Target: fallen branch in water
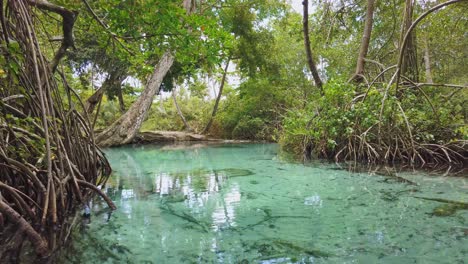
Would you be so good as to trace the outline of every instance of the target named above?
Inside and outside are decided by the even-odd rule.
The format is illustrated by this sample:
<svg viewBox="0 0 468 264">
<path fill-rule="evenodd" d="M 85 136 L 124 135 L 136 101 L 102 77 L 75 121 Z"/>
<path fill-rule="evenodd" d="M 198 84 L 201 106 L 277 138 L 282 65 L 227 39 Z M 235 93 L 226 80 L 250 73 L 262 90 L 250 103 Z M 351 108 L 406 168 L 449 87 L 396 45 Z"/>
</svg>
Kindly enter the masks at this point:
<svg viewBox="0 0 468 264">
<path fill-rule="evenodd" d="M 467 208 L 468 208 L 468 202 L 456 201 L 440 198 L 432 198 L 424 197 L 414 196 L 412 197 L 425 200 L 436 201 L 438 202 L 452 204 L 461 205 Z"/>
<path fill-rule="evenodd" d="M 176 212 L 175 211 L 173 208 L 166 204 L 165 205 L 160 207 L 162 210 L 167 212 L 170 213 L 170 214 L 182 219 L 194 224 L 197 226 L 199 226 L 203 232 L 208 233 L 209 229 L 209 225 L 201 222 L 190 215 L 186 214 L 187 213 L 180 214 Z"/>
</svg>

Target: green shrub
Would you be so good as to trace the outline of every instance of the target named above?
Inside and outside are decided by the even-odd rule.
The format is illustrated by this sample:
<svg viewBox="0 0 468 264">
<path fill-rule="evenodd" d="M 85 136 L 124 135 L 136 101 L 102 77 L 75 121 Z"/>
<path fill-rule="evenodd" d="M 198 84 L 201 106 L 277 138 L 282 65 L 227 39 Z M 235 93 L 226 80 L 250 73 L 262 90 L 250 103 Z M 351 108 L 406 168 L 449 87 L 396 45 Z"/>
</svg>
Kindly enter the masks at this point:
<svg viewBox="0 0 468 264">
<path fill-rule="evenodd" d="M 307 145 L 312 147 L 313 154 L 322 157 L 332 157 L 337 153 L 345 149 L 352 149 L 360 151 L 372 151 L 379 152 L 395 143 L 396 139 L 409 144 L 413 141 L 419 143 L 440 143 L 447 142 L 455 138 L 462 138 L 466 132 L 462 126 L 453 127 L 449 124 L 463 123 L 463 110 L 455 105 L 446 105 L 434 106 L 421 99 L 417 91 L 404 91 L 398 99 L 394 94 L 395 90 L 392 86 L 388 91 L 382 108 L 382 104 L 387 86 L 378 87 L 374 86 L 363 94 L 356 96 L 355 85 L 339 80 L 330 80 L 324 87 L 325 95 L 316 100 L 309 102 L 305 107 L 288 111 L 283 122 L 283 130 L 279 141 L 283 149 L 299 153 L 303 152 Z M 400 144 L 396 148 L 406 148 Z M 375 156 L 385 156 L 385 152 Z M 367 146 L 372 146 L 373 150 Z"/>
<path fill-rule="evenodd" d="M 264 126 L 264 121 L 259 118 L 253 118 L 251 119 L 247 117 L 248 118 L 241 119 L 233 130 L 231 135 L 235 138 L 244 139 L 259 139 L 263 137 L 261 134 Z"/>
</svg>

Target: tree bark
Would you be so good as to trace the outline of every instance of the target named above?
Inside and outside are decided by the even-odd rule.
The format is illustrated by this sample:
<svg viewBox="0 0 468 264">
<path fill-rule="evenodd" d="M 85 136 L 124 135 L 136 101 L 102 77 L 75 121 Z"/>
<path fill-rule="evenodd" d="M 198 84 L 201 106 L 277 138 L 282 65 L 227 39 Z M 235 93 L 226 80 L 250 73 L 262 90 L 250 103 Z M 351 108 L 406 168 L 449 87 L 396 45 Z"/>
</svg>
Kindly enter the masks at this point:
<svg viewBox="0 0 468 264">
<path fill-rule="evenodd" d="M 176 88 L 174 87 L 172 91 L 172 95 L 175 106 L 177 110 L 179 116 L 183 122 L 184 126 L 184 129 L 187 131 L 192 132 L 193 130 L 187 122 L 177 102 L 176 95 Z"/>
<path fill-rule="evenodd" d="M 160 109 L 161 113 L 166 114 L 166 111 L 164 107 L 164 103 L 162 93 L 160 93 L 159 96 Z"/>
<path fill-rule="evenodd" d="M 174 57 L 169 50 L 162 56 L 142 93 L 135 103 L 128 109 L 128 111 L 117 120 L 109 127 L 97 136 L 96 140 L 100 146 L 105 147 L 127 144 L 131 142 L 136 135 L 147 115 L 147 113 L 151 106 L 153 98 L 160 88 L 164 77 L 171 67 L 174 61 Z"/>
<path fill-rule="evenodd" d="M 354 76 L 350 79 L 359 83 L 363 81 L 363 77 L 365 61 L 368 51 L 370 40 L 372 29 L 373 21 L 373 17 L 375 6 L 375 0 L 368 0 L 367 5 L 366 17 L 365 26 L 362 39 L 359 55 L 357 61 L 356 70 Z"/>
<path fill-rule="evenodd" d="M 216 115 L 219 104 L 222 94 L 224 86 L 226 80 L 227 72 L 229 66 L 230 60 L 230 58 L 228 58 L 224 70 L 220 85 L 220 87 L 215 103 L 211 116 L 209 121 L 204 129 L 201 134 L 204 134 L 208 132 L 211 127 L 213 121 Z"/>
<path fill-rule="evenodd" d="M 404 55 L 401 65 L 401 74 L 407 77 L 414 82 L 418 82 L 418 68 L 416 48 L 416 36 L 415 31 L 411 31 L 405 46 L 403 46 L 403 40 L 406 33 L 412 25 L 413 21 L 414 0 L 405 0 L 405 8 L 404 12 L 402 28 L 401 33 L 400 44 L 404 50 L 405 57 Z"/>
<path fill-rule="evenodd" d="M 318 73 L 315 62 L 314 62 L 310 45 L 309 31 L 308 14 L 308 0 L 304 0 L 302 4 L 303 4 L 303 27 L 304 41 L 307 59 L 307 62 L 313 77 L 314 81 L 316 85 L 319 89 L 321 94 L 323 95 L 323 83 Z"/>
</svg>

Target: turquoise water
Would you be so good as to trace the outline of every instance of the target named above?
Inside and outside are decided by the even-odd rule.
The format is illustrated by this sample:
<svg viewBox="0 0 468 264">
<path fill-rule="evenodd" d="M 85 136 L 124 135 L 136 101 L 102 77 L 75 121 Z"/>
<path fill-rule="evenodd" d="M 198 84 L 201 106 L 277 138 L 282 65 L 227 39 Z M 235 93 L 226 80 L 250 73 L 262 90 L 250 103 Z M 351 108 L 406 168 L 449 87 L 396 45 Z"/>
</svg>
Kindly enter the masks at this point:
<svg viewBox="0 0 468 264">
<path fill-rule="evenodd" d="M 388 173 L 393 169 L 381 169 L 377 172 L 350 172 L 339 165 L 319 162 L 306 165 L 283 161 L 277 156 L 278 148 L 276 144 L 237 144 L 215 145 L 192 144 L 192 145 L 124 147 L 106 150 L 114 172 L 105 189 L 119 209 L 110 214 L 101 200 L 92 204 L 93 217 L 73 234 L 74 241 L 61 260 L 66 263 L 371 263 L 468 263 L 468 211 L 459 206 L 447 208 L 447 203 L 415 197 L 436 198 L 468 202 L 468 175 L 453 177 L 415 172 Z"/>
</svg>

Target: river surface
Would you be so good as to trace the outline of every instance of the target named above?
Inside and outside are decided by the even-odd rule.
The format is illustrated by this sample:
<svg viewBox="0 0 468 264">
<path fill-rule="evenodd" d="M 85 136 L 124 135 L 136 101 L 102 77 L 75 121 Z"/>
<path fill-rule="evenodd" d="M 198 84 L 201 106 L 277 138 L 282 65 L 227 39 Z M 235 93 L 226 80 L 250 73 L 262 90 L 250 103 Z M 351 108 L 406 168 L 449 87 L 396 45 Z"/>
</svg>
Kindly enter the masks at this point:
<svg viewBox="0 0 468 264">
<path fill-rule="evenodd" d="M 105 150 L 114 171 L 104 189 L 119 208 L 110 214 L 103 202 L 96 200 L 91 206 L 92 215 L 90 221 L 83 220 L 83 225 L 73 233 L 73 243 L 64 253 L 61 263 L 315 263 L 468 263 L 468 211 L 462 205 L 424 199 L 444 199 L 468 203 L 468 179 L 466 174 L 453 177 L 416 171 L 395 171 L 390 168 L 381 168 L 377 171 L 359 170 L 350 171 L 342 165 L 318 162 L 305 165 L 279 159 L 277 144 L 235 144 L 213 145 L 193 144 L 186 145 L 122 147 Z"/>
</svg>

